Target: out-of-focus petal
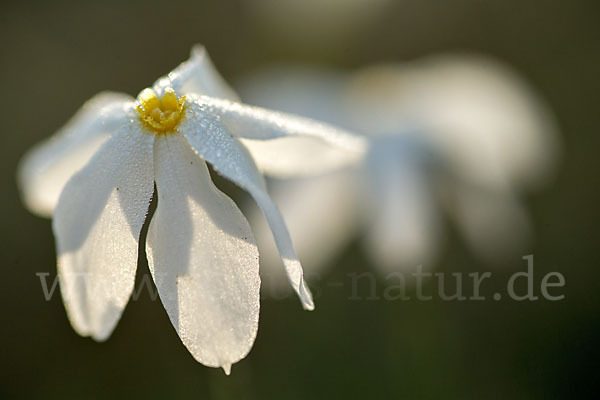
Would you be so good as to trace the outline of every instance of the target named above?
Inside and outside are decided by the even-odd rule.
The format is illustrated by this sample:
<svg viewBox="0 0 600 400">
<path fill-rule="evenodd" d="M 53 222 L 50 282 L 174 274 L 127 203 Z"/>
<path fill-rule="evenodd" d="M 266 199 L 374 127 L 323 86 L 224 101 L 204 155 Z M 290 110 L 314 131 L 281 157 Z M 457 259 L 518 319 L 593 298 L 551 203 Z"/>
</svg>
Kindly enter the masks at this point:
<svg viewBox="0 0 600 400">
<path fill-rule="evenodd" d="M 366 203 L 368 207 L 366 211 L 370 217 L 366 238 L 367 250 L 376 261 L 376 265 L 389 272 L 401 269 L 406 270 L 415 270 L 417 266 L 422 264 L 426 267 L 434 260 L 437 254 L 439 241 L 439 218 L 427 171 L 426 160 L 421 159 L 421 154 L 415 151 L 399 137 L 378 139 L 372 146 L 367 158 L 366 181 L 365 187 L 369 188 L 370 202 Z"/>
<path fill-rule="evenodd" d="M 265 215 L 268 221 L 291 284 L 300 297 L 303 307 L 312 310 L 314 306 L 310 292 L 304 281 L 302 267 L 295 252 L 285 224 L 276 206 L 270 198 L 266 190 L 263 178 L 245 147 L 222 125 L 220 120 L 212 112 L 213 108 L 202 102 L 208 98 L 190 96 L 186 104 L 186 115 L 179 128 L 186 137 L 194 150 L 204 159 L 212 165 L 215 170 L 248 192 L 255 200 Z"/>
<path fill-rule="evenodd" d="M 499 63 L 482 57 L 450 55 L 432 57 L 410 64 L 372 67 L 357 75 L 348 92 L 354 101 L 352 116 L 358 129 L 376 128 L 385 133 L 397 131 L 399 127 L 413 126 L 421 129 L 424 135 L 457 173 L 479 184 L 501 188 L 534 184 L 546 174 L 556 158 L 557 150 L 557 131 L 554 119 L 545 104 L 514 71 Z"/>
<path fill-rule="evenodd" d="M 238 101 L 239 97 L 236 93 L 227 83 L 215 67 L 206 50 L 203 45 L 196 45 L 192 48 L 190 58 L 182 63 L 165 77 L 159 79 L 154 85 L 156 91 L 159 95 L 165 87 L 170 86 L 177 92 L 183 94 L 192 93 L 231 100 Z"/>
<path fill-rule="evenodd" d="M 85 103 L 82 107 L 62 129 L 49 139 L 38 144 L 26 154 L 19 165 L 18 174 L 18 181 L 23 201 L 32 212 L 42 216 L 50 216 L 53 212 L 61 192 L 67 181 L 88 162 L 93 155 L 112 133 L 128 121 L 129 104 L 131 100 L 129 96 L 117 93 L 104 92 L 95 96 Z"/>
<path fill-rule="evenodd" d="M 366 142 L 363 138 L 355 136 L 348 132 L 310 119 L 223 100 L 204 97 L 199 100 L 212 110 L 212 112 L 220 116 L 223 124 L 231 134 L 241 139 L 251 153 L 260 169 L 268 174 L 285 177 L 296 175 L 306 175 L 323 173 L 359 161 L 366 150 Z"/>
<path fill-rule="evenodd" d="M 259 290 L 260 286 L 258 250 L 248 223 L 233 201 L 217 189 L 212 182 L 205 162 L 194 153 L 183 135 L 178 134 L 157 137 L 154 151 L 158 205 L 150 224 L 147 240 L 147 252 L 150 268 L 164 306 L 182 341 L 197 361 L 212 367 L 222 367 L 228 374 L 232 364 L 245 357 L 251 348 L 257 333 L 259 313 Z"/>
<path fill-rule="evenodd" d="M 357 232 L 359 225 L 363 222 L 359 200 L 359 187 L 355 170 L 333 172 L 323 176 L 270 182 L 269 193 L 279 208 L 289 228 L 293 243 L 302 262 L 307 281 L 317 276 L 325 264 L 338 254 Z M 280 261 L 275 244 L 265 219 L 254 207 L 249 215 L 261 252 L 261 271 L 263 279 L 269 290 L 281 290 L 285 281 L 280 266 Z"/>
<path fill-rule="evenodd" d="M 57 245 L 58 267 L 62 295 L 69 318 L 75 330 L 83 336 L 90 336 L 97 340 L 105 340 L 111 333 L 119 319 L 133 289 L 138 256 L 138 240 L 154 188 L 153 157 L 153 137 L 140 132 L 136 124 L 115 133 L 98 151 L 86 166 L 69 180 L 61 195 L 53 217 L 53 227 Z"/>
</svg>

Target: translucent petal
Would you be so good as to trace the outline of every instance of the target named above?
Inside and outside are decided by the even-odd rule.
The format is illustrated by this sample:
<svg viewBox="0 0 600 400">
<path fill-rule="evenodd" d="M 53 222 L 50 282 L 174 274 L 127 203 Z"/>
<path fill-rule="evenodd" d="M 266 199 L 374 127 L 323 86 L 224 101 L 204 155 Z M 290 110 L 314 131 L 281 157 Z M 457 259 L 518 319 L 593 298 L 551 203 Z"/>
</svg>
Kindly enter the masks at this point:
<svg viewBox="0 0 600 400">
<path fill-rule="evenodd" d="M 238 101 L 239 97 L 231 87 L 226 82 L 214 66 L 205 48 L 200 45 L 196 45 L 192 48 L 190 57 L 187 61 L 183 62 L 165 77 L 159 79 L 154 85 L 157 93 L 161 93 L 166 86 L 171 86 L 177 93 L 184 94 L 192 93 L 231 100 Z"/>
<path fill-rule="evenodd" d="M 247 355 L 253 344 L 258 329 L 260 279 L 258 273 L 259 265 L 258 250 L 248 223 L 233 201 L 217 189 L 212 182 L 205 162 L 195 154 L 184 137 L 179 134 L 157 137 L 154 151 L 158 206 L 150 224 L 147 241 L 147 254 L 150 268 L 164 306 L 182 341 L 197 361 L 211 367 L 222 367 L 228 373 L 230 366 Z"/>
<path fill-rule="evenodd" d="M 359 156 L 355 153 L 350 153 L 331 146 L 325 142 L 309 137 L 296 136 L 292 137 L 277 138 L 270 140 L 259 140 L 239 139 L 250 152 L 255 160 L 257 165 L 262 172 L 275 177 L 286 178 L 298 176 L 313 176 L 337 170 L 358 160 Z"/>
<path fill-rule="evenodd" d="M 52 137 L 45 141 L 38 144 L 24 156 L 20 163 L 18 171 L 18 181 L 24 203 L 33 212 L 42 216 L 51 216 L 62 190 L 67 181 L 90 160 L 93 155 L 112 133 L 127 121 L 128 104 L 131 100 L 129 96 L 122 94 L 105 92 L 97 95 L 85 103 L 82 107 L 68 123 Z"/>
<path fill-rule="evenodd" d="M 304 281 L 302 268 L 294 250 L 291 239 L 282 217 L 277 208 L 267 193 L 263 178 L 245 147 L 235 138 L 228 131 L 221 123 L 218 116 L 213 115 L 213 109 L 192 95 L 186 105 L 186 115 L 179 129 L 185 135 L 192 147 L 199 155 L 213 166 L 215 170 L 250 193 L 266 216 L 275 240 L 290 282 L 300 297 L 304 308 L 309 309 L 314 308 L 310 292 Z"/>
<path fill-rule="evenodd" d="M 105 340 L 113 330 L 132 292 L 138 255 L 139 236 L 153 191 L 153 163 L 152 159 L 153 137 L 142 133 L 133 125 L 117 132 L 103 145 L 86 166 L 69 180 L 61 195 L 53 217 L 53 227 L 56 239 L 59 275 L 62 295 L 69 318 L 75 330 L 83 336 L 91 336 L 97 340 Z"/>
<path fill-rule="evenodd" d="M 322 173 L 354 163 L 361 159 L 366 149 L 365 140 L 341 129 L 306 118 L 232 102 L 225 100 L 202 97 L 201 101 L 211 108 L 212 112 L 220 116 L 223 124 L 231 134 L 241 139 L 252 155 L 260 169 L 266 173 L 278 176 L 306 175 Z"/>
</svg>

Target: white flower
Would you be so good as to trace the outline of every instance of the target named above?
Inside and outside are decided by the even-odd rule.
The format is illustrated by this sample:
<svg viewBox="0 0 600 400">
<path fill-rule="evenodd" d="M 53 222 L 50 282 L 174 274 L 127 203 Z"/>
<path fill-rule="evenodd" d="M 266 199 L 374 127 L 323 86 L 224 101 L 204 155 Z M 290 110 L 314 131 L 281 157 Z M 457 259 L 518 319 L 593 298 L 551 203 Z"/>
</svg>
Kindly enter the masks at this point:
<svg viewBox="0 0 600 400">
<path fill-rule="evenodd" d="M 442 208 L 446 210 L 474 252 L 494 263 L 519 251 L 530 230 L 529 218 L 519 199 L 520 192 L 540 182 L 554 163 L 557 147 L 554 120 L 544 105 L 514 73 L 500 64 L 481 57 L 439 56 L 407 64 L 372 67 L 350 75 L 311 69 L 275 69 L 251 77 L 241 84 L 241 93 L 251 102 L 322 119 L 367 135 L 371 144 L 364 161 L 338 172 L 319 177 L 272 182 L 270 192 L 285 218 L 307 274 L 318 270 L 361 230 L 366 250 L 383 272 L 416 268 L 420 263 L 429 266 L 435 260 L 442 242 Z M 262 229 L 254 229 L 259 243 L 265 250 L 270 244 Z M 264 253 L 264 268 L 271 267 L 273 250 Z M 250 220 L 259 225 L 261 218 L 253 215 Z M 277 272 L 263 274 L 263 281 Z"/>
<path fill-rule="evenodd" d="M 308 120 L 237 103 L 237 97 L 217 73 L 203 48 L 198 46 L 193 49 L 191 58 L 134 99 L 122 94 L 102 93 L 91 99 L 59 133 L 27 154 L 20 166 L 19 181 L 24 202 L 36 214 L 52 217 L 58 257 L 58 270 L 63 298 L 71 324 L 78 333 L 102 341 L 111 335 L 133 290 L 140 234 L 156 184 L 158 205 L 150 223 L 145 245 L 150 269 L 165 308 L 182 341 L 196 360 L 208 366 L 221 367 L 226 371 L 249 352 L 256 336 L 259 311 L 259 257 L 253 234 L 246 220 L 233 201 L 215 187 L 210 178 L 207 162 L 218 172 L 244 189 L 254 198 L 268 220 L 289 279 L 306 309 L 313 309 L 313 302 L 283 219 L 265 189 L 264 179 L 254 163 L 266 164 L 275 171 L 280 165 L 288 173 L 334 167 L 359 156 L 364 143 L 342 131 Z M 269 160 L 270 144 L 284 152 L 299 144 L 312 153 L 309 159 L 281 152 L 276 160 Z M 248 151 L 241 139 L 258 145 Z M 289 140 L 294 146 L 282 147 Z"/>
</svg>

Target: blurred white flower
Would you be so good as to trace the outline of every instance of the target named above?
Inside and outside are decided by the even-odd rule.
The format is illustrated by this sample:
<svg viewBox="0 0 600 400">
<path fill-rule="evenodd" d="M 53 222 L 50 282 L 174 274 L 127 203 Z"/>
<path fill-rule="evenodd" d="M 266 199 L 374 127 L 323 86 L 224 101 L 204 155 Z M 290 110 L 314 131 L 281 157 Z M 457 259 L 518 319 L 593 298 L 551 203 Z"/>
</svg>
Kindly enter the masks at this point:
<svg viewBox="0 0 600 400">
<path fill-rule="evenodd" d="M 348 161 L 360 154 L 363 143 L 341 131 L 316 122 L 238 103 L 236 96 L 216 71 L 204 49 L 198 46 L 193 49 L 191 58 L 133 99 L 123 94 L 103 93 L 91 99 L 59 133 L 27 154 L 20 165 L 19 180 L 25 205 L 38 214 L 52 217 L 58 257 L 58 270 L 63 298 L 71 324 L 78 333 L 102 341 L 109 337 L 132 293 L 138 256 L 139 237 L 156 184 L 158 206 L 150 222 L 146 245 L 149 266 L 163 304 L 182 341 L 196 360 L 208 366 L 221 367 L 229 374 L 231 365 L 246 356 L 256 337 L 259 312 L 259 257 L 254 237 L 246 220 L 233 201 L 215 187 L 210 177 L 207 162 L 218 172 L 244 189 L 254 198 L 266 217 L 290 281 L 306 309 L 313 309 L 313 302 L 283 219 L 266 191 L 264 181 L 254 162 L 274 170 L 281 164 L 287 174 L 308 169 L 316 170 Z M 270 143 L 281 148 L 288 141 L 309 148 L 314 157 L 309 160 L 279 153 L 280 164 L 263 151 Z M 247 148 L 242 142 L 258 143 L 257 148 Z"/>
<path fill-rule="evenodd" d="M 305 68 L 277 68 L 254 75 L 240 84 L 240 92 L 246 101 L 321 119 L 361 133 L 370 138 L 370 148 L 363 162 L 320 177 L 271 182 L 271 194 L 283 214 L 307 274 L 315 274 L 361 230 L 366 249 L 382 272 L 414 268 L 433 263 L 441 247 L 443 210 L 447 212 L 470 247 L 476 254 L 492 262 L 502 261 L 502 257 L 515 254 L 525 244 L 530 231 L 530 221 L 519 199 L 520 192 L 543 181 L 554 161 L 557 151 L 557 135 L 553 117 L 545 106 L 516 74 L 506 67 L 489 59 L 475 56 L 445 55 L 399 65 L 384 65 L 368 68 L 351 75 Z M 263 281 L 271 277 L 276 284 L 280 277 L 273 269 L 274 251 L 263 252 Z M 264 223 L 256 213 L 251 217 L 256 233 L 261 249 L 273 245 L 264 234 Z"/>
</svg>

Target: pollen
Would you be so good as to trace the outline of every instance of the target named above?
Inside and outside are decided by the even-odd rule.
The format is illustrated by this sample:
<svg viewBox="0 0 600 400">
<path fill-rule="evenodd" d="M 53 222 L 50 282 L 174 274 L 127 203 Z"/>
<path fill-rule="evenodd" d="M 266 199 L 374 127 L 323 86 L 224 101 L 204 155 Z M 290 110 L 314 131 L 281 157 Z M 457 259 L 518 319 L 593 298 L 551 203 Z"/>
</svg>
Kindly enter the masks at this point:
<svg viewBox="0 0 600 400">
<path fill-rule="evenodd" d="M 159 99 L 151 88 L 146 88 L 137 97 L 138 104 L 136 109 L 144 126 L 156 134 L 166 134 L 175 132 L 177 127 L 183 116 L 184 110 L 185 96 L 178 98 L 175 92 L 172 88 L 166 88 L 162 97 Z"/>
</svg>

